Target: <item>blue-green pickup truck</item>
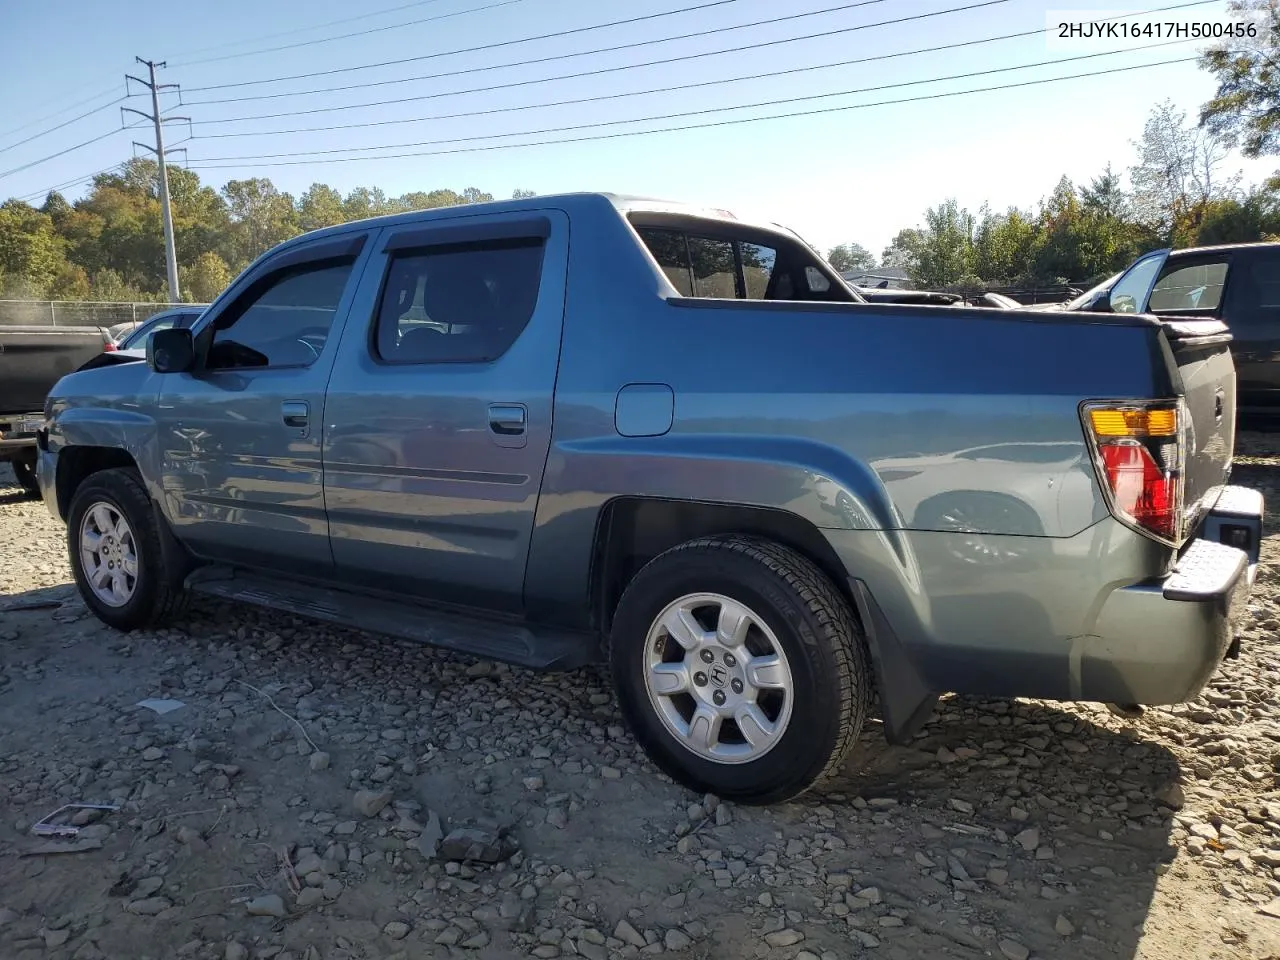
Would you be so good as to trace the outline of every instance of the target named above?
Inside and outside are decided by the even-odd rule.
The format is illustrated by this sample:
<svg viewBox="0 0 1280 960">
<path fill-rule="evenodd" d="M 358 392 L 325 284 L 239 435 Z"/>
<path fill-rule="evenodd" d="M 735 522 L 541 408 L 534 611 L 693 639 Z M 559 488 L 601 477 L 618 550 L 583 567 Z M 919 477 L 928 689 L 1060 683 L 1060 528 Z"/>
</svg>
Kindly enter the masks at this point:
<svg viewBox="0 0 1280 960">
<path fill-rule="evenodd" d="M 191 328 L 156 332 L 143 359 L 121 357 L 64 378 L 49 395 L 39 441 L 41 486 L 50 510 L 67 524 L 69 554 L 84 602 L 107 624 L 130 631 L 176 615 L 193 591 L 258 604 L 537 668 L 571 668 L 605 658 L 633 733 L 661 768 L 692 788 L 759 804 L 792 797 L 837 770 L 875 704 L 891 742 L 909 740 L 943 692 L 1146 705 L 1193 698 L 1233 648 L 1233 623 L 1251 586 L 1261 538 L 1262 497 L 1230 483 L 1236 385 L 1226 330 L 1218 321 L 866 303 L 795 234 L 709 209 L 586 193 L 413 213 L 332 227 L 288 241 L 253 262 Z"/>
</svg>

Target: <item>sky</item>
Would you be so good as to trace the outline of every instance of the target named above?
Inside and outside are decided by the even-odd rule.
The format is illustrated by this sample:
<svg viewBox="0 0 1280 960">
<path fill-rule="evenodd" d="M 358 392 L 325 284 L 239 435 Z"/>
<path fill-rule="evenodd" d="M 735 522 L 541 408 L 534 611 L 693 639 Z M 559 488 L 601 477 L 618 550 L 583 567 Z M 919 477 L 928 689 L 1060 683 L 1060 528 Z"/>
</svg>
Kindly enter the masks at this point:
<svg viewBox="0 0 1280 960">
<path fill-rule="evenodd" d="M 121 130 L 121 105 L 150 112 L 149 96 L 120 97 L 141 90 L 123 75 L 147 76 L 135 56 L 168 63 L 158 77 L 182 89 L 162 96 L 162 113 L 191 119 L 166 126 L 167 143 L 187 148 L 169 159 L 197 170 L 206 184 L 261 175 L 296 196 L 317 180 L 340 189 L 377 186 L 392 196 L 415 190 L 479 188 L 501 198 L 518 188 L 547 193 L 597 189 L 709 205 L 785 224 L 822 249 L 851 240 L 879 254 L 901 227 L 920 224 L 926 208 L 952 196 L 969 208 L 1035 207 L 1063 175 L 1085 183 L 1106 167 L 1127 170 L 1150 109 L 1166 97 L 1193 117 L 1215 85 L 1193 60 L 1204 41 L 1060 39 L 1051 24 L 1154 10 L 1187 0 L 1069 3 L 1058 0 L 676 0 L 362 0 L 221 0 L 216 6 L 157 0 L 60 0 L 54 3 L 11 0 L 0 8 L 7 60 L 0 76 L 0 195 L 40 199 L 54 185 L 72 200 L 86 190 L 80 179 L 140 152 L 130 141 L 154 142 L 151 124 Z M 1216 0 L 1182 10 L 1134 16 L 1126 23 L 1225 22 L 1225 1 Z M 1280 162 L 1232 157 L 1229 166 L 1257 182 Z M 953 96 L 943 94 L 1012 84 L 1022 86 Z M 1090 73 L 1097 75 L 1033 85 L 1027 82 Z"/>
</svg>

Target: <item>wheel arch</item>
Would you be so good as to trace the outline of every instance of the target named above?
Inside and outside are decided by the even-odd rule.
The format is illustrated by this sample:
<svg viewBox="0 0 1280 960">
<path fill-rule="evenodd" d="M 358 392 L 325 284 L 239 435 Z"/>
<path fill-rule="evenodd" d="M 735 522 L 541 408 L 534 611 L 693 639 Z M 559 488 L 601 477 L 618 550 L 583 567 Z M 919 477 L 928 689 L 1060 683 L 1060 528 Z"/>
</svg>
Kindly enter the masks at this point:
<svg viewBox="0 0 1280 960">
<path fill-rule="evenodd" d="M 592 556 L 590 590 L 592 621 L 602 633 L 608 633 L 615 609 L 627 584 L 648 561 L 676 545 L 703 537 L 741 535 L 755 536 L 784 545 L 806 556 L 830 578 L 857 614 L 856 599 L 848 581 L 848 574 L 832 547 L 813 523 L 787 510 L 711 502 L 628 496 L 622 496 L 610 500 L 602 507 L 597 521 Z"/>
</svg>

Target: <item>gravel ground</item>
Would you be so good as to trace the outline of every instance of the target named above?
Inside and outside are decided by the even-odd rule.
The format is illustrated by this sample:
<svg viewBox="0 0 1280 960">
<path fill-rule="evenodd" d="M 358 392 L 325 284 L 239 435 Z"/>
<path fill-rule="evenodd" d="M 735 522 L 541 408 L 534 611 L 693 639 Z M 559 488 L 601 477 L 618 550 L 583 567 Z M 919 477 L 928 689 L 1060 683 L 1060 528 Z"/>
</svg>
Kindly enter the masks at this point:
<svg viewBox="0 0 1280 960">
<path fill-rule="evenodd" d="M 200 604 L 180 629 L 122 636 L 91 618 L 71 587 L 62 531 L 38 504 L 21 499 L 6 467 L 0 472 L 0 956 L 207 960 L 471 957 L 823 958 L 1280 958 L 1280 711 L 1273 694 L 1280 664 L 1272 642 L 1280 626 L 1279 535 L 1268 539 L 1241 658 L 1227 663 L 1198 701 L 1127 720 L 1092 705 L 947 699 L 911 748 L 888 748 L 872 723 L 840 782 L 799 802 L 764 809 L 732 806 L 679 789 L 650 765 L 623 728 L 602 671 L 545 676 L 250 609 Z M 65 802 L 120 803 L 117 812 L 85 812 L 75 852 L 43 853 L 30 825 Z M 1241 434 L 1238 481 L 1258 486 L 1280 507 L 1280 438 Z M 135 704 L 146 698 L 174 698 L 185 705 L 163 715 Z"/>
</svg>

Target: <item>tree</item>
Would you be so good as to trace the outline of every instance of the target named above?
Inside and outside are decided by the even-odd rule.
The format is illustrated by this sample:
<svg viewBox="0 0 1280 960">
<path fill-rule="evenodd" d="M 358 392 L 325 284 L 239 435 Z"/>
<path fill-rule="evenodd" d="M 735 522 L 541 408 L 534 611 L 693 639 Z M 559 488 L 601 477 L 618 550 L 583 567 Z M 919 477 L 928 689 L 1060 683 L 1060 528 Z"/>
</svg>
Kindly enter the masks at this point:
<svg viewBox="0 0 1280 960">
<path fill-rule="evenodd" d="M 537 196 L 536 191 L 518 188 L 513 191 L 512 198 L 514 200 L 530 199 Z"/>
<path fill-rule="evenodd" d="M 241 269 L 266 250 L 300 232 L 291 195 L 279 191 L 267 178 L 252 178 L 247 180 L 230 181 L 222 188 L 231 218 L 233 265 Z"/>
<path fill-rule="evenodd" d="M 183 293 L 195 302 L 208 303 L 213 301 L 230 283 L 233 278 L 229 266 L 213 251 L 205 251 L 184 271 Z"/>
<path fill-rule="evenodd" d="M 1152 228 L 1163 241 L 1184 245 L 1194 235 L 1209 201 L 1227 195 L 1238 183 L 1240 177 L 1222 177 L 1222 165 L 1230 150 L 1222 140 L 1204 127 L 1186 125 L 1186 114 L 1167 99 L 1152 109 L 1139 144 L 1139 161 L 1129 172 L 1135 191 L 1134 201 L 1137 218 Z"/>
<path fill-rule="evenodd" d="M 1275 0 L 1230 0 L 1228 7 L 1234 23 L 1244 29 L 1245 36 L 1233 36 L 1202 54 L 1200 65 L 1214 75 L 1218 84 L 1215 96 L 1201 107 L 1200 123 L 1210 134 L 1232 145 L 1240 145 L 1245 156 L 1253 158 L 1280 153 L 1280 4 Z"/>
<path fill-rule="evenodd" d="M 855 270 L 867 271 L 873 269 L 876 264 L 874 256 L 860 244 L 854 243 L 847 243 L 832 248 L 828 253 L 826 258 L 833 268 L 842 273 Z"/>
<path fill-rule="evenodd" d="M 901 268 L 910 270 L 916 262 L 919 248 L 923 238 L 923 232 L 916 228 L 903 228 L 895 237 L 882 253 L 881 260 L 881 267 Z"/>
<path fill-rule="evenodd" d="M 42 298 L 46 291 L 64 265 L 62 240 L 56 232 L 51 217 L 20 201 L 10 200 L 0 205 L 0 272 L 4 277 L 6 296 Z"/>
<path fill-rule="evenodd" d="M 47 298 L 52 300 L 75 301 L 80 301 L 89 299 L 91 292 L 90 278 L 84 268 L 75 264 L 65 264 L 59 271 L 47 290 Z"/>
<path fill-rule="evenodd" d="M 927 210 L 925 216 L 925 226 L 915 253 L 915 264 L 909 268 L 912 281 L 922 286 L 944 286 L 957 283 L 972 275 L 974 260 L 974 246 L 975 218 L 968 210 L 960 208 L 955 199 L 948 199 L 938 206 Z"/>
<path fill-rule="evenodd" d="M 298 203 L 298 216 L 300 229 L 305 232 L 342 223 L 348 219 L 341 194 L 331 186 L 314 182 L 301 196 Z"/>
</svg>

